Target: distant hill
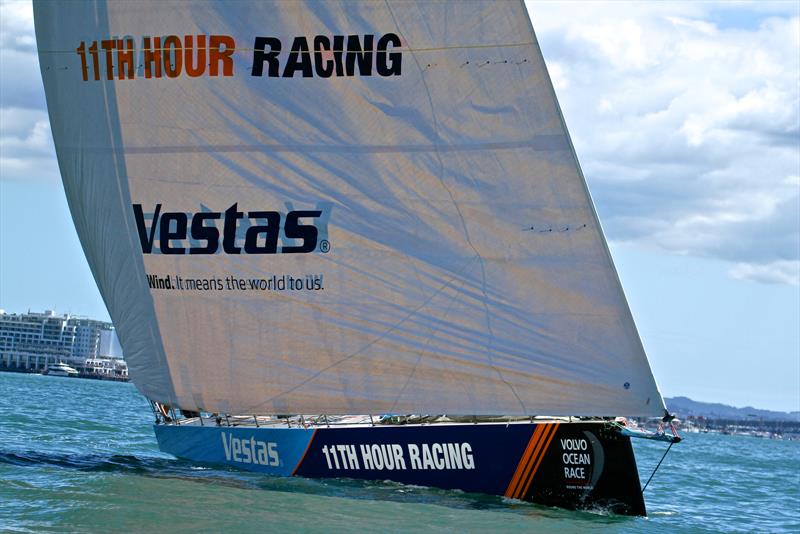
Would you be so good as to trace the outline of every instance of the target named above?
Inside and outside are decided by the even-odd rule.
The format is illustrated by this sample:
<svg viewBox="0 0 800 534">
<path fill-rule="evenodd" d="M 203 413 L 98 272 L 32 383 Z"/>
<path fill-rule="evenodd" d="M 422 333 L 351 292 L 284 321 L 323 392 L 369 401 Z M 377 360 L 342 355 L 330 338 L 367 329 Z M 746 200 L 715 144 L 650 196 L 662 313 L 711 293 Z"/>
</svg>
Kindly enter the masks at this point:
<svg viewBox="0 0 800 534">
<path fill-rule="evenodd" d="M 767 420 L 800 421 L 800 411 L 784 412 L 759 409 L 748 406 L 743 408 L 739 408 L 719 403 L 712 403 L 702 402 L 679 396 L 672 398 L 664 398 L 665 402 L 670 412 L 677 414 L 680 419 L 689 416 L 701 416 L 709 418 L 722 419 L 750 420 L 759 419 Z"/>
</svg>

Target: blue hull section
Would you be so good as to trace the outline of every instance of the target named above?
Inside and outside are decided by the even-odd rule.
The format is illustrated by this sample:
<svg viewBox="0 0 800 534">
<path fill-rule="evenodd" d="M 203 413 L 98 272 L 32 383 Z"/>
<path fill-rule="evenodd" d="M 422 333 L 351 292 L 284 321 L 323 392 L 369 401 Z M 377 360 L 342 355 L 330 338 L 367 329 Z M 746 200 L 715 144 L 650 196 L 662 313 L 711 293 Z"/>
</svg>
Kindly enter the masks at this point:
<svg viewBox="0 0 800 534">
<path fill-rule="evenodd" d="M 226 464 L 237 468 L 251 470 L 279 476 L 291 476 L 300 463 L 311 441 L 315 431 L 297 428 L 212 427 L 208 426 L 200 427 L 157 425 L 155 431 L 160 449 L 177 457 L 210 464 Z"/>
<path fill-rule="evenodd" d="M 645 515 L 645 508 L 632 449 L 628 438 L 600 423 L 528 423 L 524 424 L 452 424 L 393 426 L 367 426 L 311 429 L 272 427 L 157 425 L 155 431 L 161 449 L 178 457 L 198 462 L 218 464 L 280 476 L 293 475 L 316 478 L 339 477 L 376 480 L 391 480 L 403 483 L 492 494 L 574 509 L 600 507 L 622 514 Z"/>
</svg>

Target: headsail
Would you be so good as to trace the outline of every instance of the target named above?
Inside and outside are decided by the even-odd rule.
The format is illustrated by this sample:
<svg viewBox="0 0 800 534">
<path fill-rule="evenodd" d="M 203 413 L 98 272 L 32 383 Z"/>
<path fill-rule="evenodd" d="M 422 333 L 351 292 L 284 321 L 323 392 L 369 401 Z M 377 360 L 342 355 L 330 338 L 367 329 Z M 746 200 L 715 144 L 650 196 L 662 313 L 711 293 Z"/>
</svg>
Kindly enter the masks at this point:
<svg viewBox="0 0 800 534">
<path fill-rule="evenodd" d="M 596 415 L 660 415 L 664 408 L 595 214 L 523 3 L 511 2 L 261 2 L 211 3 L 101 2 L 35 3 L 37 40 L 53 133 L 67 196 L 87 258 L 121 338 L 133 381 L 145 396 L 184 408 L 233 413 L 409 413 Z"/>
</svg>

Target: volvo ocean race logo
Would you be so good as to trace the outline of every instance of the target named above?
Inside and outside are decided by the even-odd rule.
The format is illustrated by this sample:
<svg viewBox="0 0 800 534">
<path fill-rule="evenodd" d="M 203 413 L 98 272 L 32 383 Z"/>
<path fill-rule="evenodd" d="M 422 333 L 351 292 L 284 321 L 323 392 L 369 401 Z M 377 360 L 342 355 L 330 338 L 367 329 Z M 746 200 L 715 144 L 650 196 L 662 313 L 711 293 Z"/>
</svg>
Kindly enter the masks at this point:
<svg viewBox="0 0 800 534">
<path fill-rule="evenodd" d="M 326 239 L 327 210 L 289 210 L 285 215 L 277 211 L 239 211 L 237 202 L 222 212 L 207 210 L 193 213 L 162 211 L 162 204 L 156 204 L 152 212 L 145 213 L 141 204 L 133 204 L 133 211 L 143 254 L 183 255 L 244 254 L 280 254 L 328 252 L 330 244 Z"/>
<path fill-rule="evenodd" d="M 594 434 L 588 431 L 583 431 L 582 435 L 567 436 L 559 438 L 565 487 L 568 489 L 588 491 L 593 490 L 604 469 L 604 453 L 603 446 Z"/>
</svg>

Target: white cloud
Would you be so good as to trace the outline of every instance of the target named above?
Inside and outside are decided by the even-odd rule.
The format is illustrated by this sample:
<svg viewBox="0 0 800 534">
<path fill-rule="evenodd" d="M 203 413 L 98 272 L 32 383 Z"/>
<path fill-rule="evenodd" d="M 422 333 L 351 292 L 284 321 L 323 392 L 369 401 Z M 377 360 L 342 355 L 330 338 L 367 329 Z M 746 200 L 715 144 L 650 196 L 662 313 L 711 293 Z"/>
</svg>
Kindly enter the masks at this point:
<svg viewBox="0 0 800 534">
<path fill-rule="evenodd" d="M 31 52 L 35 52 L 35 46 L 34 25 L 32 5 L 30 1 L 22 1 L 18 0 L 12 1 L 5 0 L 0 3 L 0 45 L 3 49 L 24 50 Z"/>
<path fill-rule="evenodd" d="M 44 109 L 45 102 L 39 69 L 38 57 L 36 51 L 32 4 L 28 1 L 0 1 L 0 102 L 3 107 L 11 106 Z"/>
<path fill-rule="evenodd" d="M 768 283 L 800 285 L 800 262 L 796 261 L 777 261 L 769 264 L 759 265 L 740 263 L 735 265 L 730 271 L 731 276 L 738 279 L 748 279 Z"/>
<path fill-rule="evenodd" d="M 58 171 L 41 80 L 35 42 L 32 5 L 26 1 L 2 1 L 0 7 L 0 178 L 5 181 L 58 180 Z"/>
<path fill-rule="evenodd" d="M 556 90 L 562 90 L 567 89 L 569 85 L 569 81 L 566 77 L 563 69 L 557 61 L 553 61 L 548 64 L 548 71 L 553 85 Z"/>
<path fill-rule="evenodd" d="M 608 238 L 655 247 L 674 253 L 719 258 L 731 262 L 731 276 L 767 282 L 794 283 L 791 266 L 800 260 L 800 186 L 797 179 L 800 168 L 800 6 L 796 3 L 705 3 L 545 2 L 527 3 L 548 65 L 556 64 L 557 80 L 570 80 L 555 87 Z"/>
<path fill-rule="evenodd" d="M 0 180 L 25 181 L 47 179 L 57 180 L 59 175 L 48 117 L 45 111 L 31 109 L 2 107 L 0 111 Z"/>
<path fill-rule="evenodd" d="M 0 139 L 4 142 L 3 146 L 13 150 L 23 150 L 37 152 L 44 152 L 52 150 L 52 143 L 50 139 L 49 123 L 47 113 L 41 110 L 34 110 L 21 108 L 3 107 L 0 111 Z"/>
<path fill-rule="evenodd" d="M 649 55 L 647 48 L 643 40 L 643 29 L 637 21 L 629 19 L 624 19 L 599 23 L 580 23 L 570 26 L 567 31 L 567 39 L 573 42 L 584 43 L 589 45 L 593 55 L 603 61 L 610 63 L 616 69 L 624 71 L 641 69 L 652 64 L 656 59 Z"/>
</svg>

